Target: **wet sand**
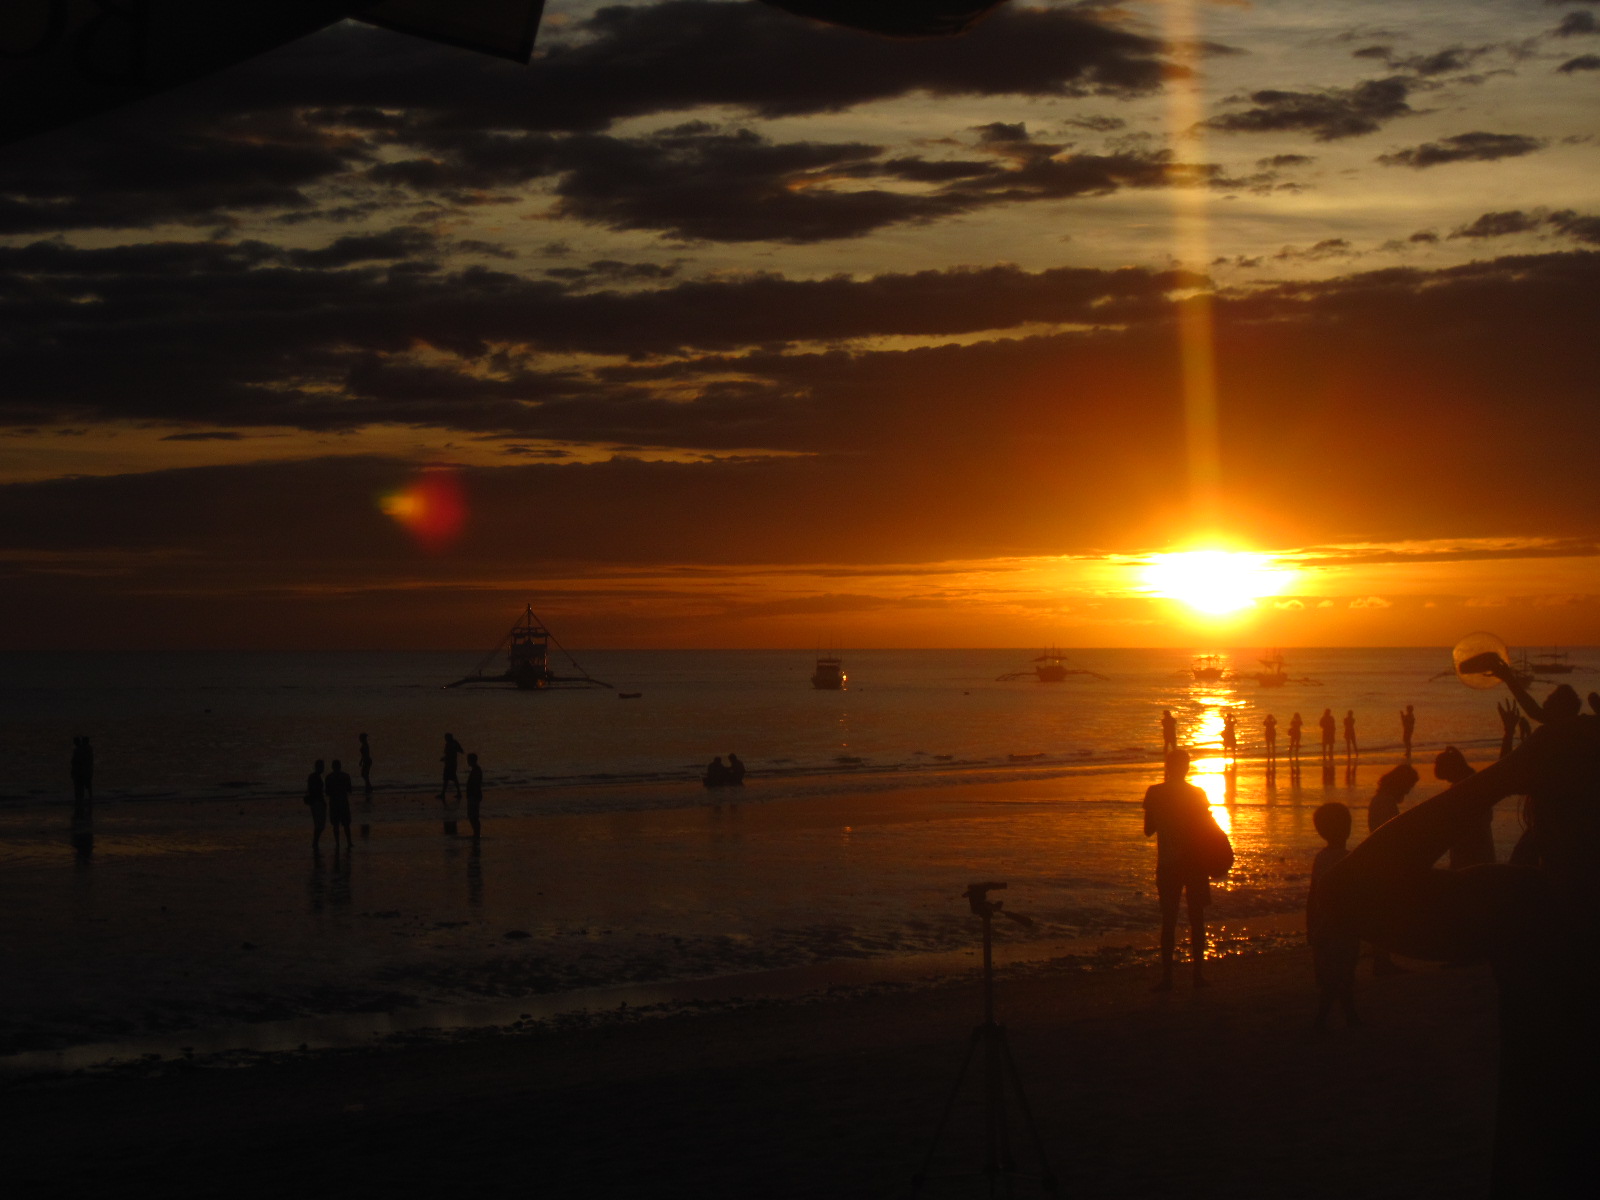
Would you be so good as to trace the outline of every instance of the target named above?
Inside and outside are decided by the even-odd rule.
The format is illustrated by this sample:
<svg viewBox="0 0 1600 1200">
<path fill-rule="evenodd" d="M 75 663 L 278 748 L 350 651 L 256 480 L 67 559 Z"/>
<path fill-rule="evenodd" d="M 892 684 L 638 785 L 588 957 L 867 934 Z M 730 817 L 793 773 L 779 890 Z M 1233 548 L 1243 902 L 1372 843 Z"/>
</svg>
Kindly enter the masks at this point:
<svg viewBox="0 0 1600 1200">
<path fill-rule="evenodd" d="M 443 1037 L 385 1049 L 275 1056 L 248 1070 L 201 1069 L 178 1060 L 0 1089 L 8 1146 L 7 1176 L 29 1197 L 123 1194 L 134 1188 L 174 1196 L 447 1191 L 475 1195 L 856 1197 L 906 1195 L 980 1010 L 976 987 L 964 984 L 642 1019 L 624 1013 L 508 1034 Z M 1208 989 L 1152 995 L 1145 967 L 1090 973 L 1024 973 L 1001 981 L 997 1002 L 1064 1195 L 1107 1197 L 1471 1197 L 1485 1194 L 1492 1066 L 1492 985 L 1482 969 L 1432 970 L 1359 984 L 1367 1026 L 1310 1036 L 1309 956 L 1300 949 L 1220 961 Z M 934 1164 L 935 1175 L 977 1164 L 978 1113 L 969 1087 Z M 935 1180 L 925 1196 L 985 1195 L 981 1179 Z"/>
</svg>

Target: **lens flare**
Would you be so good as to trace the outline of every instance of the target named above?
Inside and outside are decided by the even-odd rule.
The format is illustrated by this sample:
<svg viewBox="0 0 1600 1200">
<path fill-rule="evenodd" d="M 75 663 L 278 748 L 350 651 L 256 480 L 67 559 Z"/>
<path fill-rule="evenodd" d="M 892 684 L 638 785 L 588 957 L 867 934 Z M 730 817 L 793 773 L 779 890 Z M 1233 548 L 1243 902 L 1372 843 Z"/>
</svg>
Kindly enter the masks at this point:
<svg viewBox="0 0 1600 1200">
<path fill-rule="evenodd" d="M 407 530 L 420 547 L 429 552 L 441 552 L 455 542 L 465 522 L 467 511 L 465 495 L 456 471 L 448 469 L 431 469 L 424 472 L 405 487 L 380 498 L 380 509 Z"/>
</svg>

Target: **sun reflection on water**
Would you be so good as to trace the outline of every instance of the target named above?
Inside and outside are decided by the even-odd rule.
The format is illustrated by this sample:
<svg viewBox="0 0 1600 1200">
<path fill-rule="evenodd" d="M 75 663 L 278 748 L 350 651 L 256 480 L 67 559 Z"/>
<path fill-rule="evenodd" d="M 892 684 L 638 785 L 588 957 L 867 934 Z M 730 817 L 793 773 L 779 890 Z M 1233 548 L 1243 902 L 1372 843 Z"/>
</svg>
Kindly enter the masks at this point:
<svg viewBox="0 0 1600 1200">
<path fill-rule="evenodd" d="M 1213 816 L 1225 833 L 1233 834 L 1231 817 L 1227 804 L 1229 797 L 1229 762 L 1222 749 L 1223 711 L 1233 707 L 1231 694 L 1223 688 L 1197 688 L 1195 699 L 1206 706 L 1189 732 L 1192 754 L 1190 781 L 1205 793 Z"/>
</svg>

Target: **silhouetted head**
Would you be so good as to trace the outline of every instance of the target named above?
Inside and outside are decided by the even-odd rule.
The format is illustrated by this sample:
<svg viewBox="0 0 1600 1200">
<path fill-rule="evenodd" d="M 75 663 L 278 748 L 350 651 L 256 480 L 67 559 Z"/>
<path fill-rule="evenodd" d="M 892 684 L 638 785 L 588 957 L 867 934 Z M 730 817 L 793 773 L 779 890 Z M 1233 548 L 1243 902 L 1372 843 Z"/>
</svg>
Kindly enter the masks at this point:
<svg viewBox="0 0 1600 1200">
<path fill-rule="evenodd" d="M 476 765 L 478 761 L 478 756 L 476 752 L 467 754 L 467 760 L 470 765 Z"/>
<path fill-rule="evenodd" d="M 1381 776 L 1378 782 L 1377 789 L 1380 794 L 1386 794 L 1399 799 L 1408 794 L 1416 784 L 1420 777 L 1417 771 L 1408 763 L 1401 763 Z"/>
<path fill-rule="evenodd" d="M 337 772 L 341 770 L 341 760 L 336 759 L 331 762 L 331 771 Z"/>
<path fill-rule="evenodd" d="M 1515 755 L 1529 760 L 1528 798 L 1523 811 L 1543 868 L 1576 879 L 1586 890 L 1591 886 L 1596 856 L 1600 851 L 1600 719 L 1582 717 L 1537 729 Z"/>
<path fill-rule="evenodd" d="M 314 773 L 321 773 L 324 769 L 324 761 L 320 759 L 315 761 L 314 766 Z"/>
<path fill-rule="evenodd" d="M 1292 714 L 1292 720 L 1297 722 L 1301 720 L 1301 714 L 1297 711 Z"/>
<path fill-rule="evenodd" d="M 1316 809 L 1313 815 L 1314 826 L 1320 836 L 1330 845 L 1343 844 L 1351 835 L 1352 821 L 1350 810 L 1346 805 L 1336 802 L 1329 802 L 1323 804 Z"/>
<path fill-rule="evenodd" d="M 738 761 L 738 757 L 737 754 L 730 752 L 727 757 L 730 762 Z"/>
<path fill-rule="evenodd" d="M 1353 719 L 1353 710 L 1348 710 L 1346 715 L 1347 719 Z"/>
<path fill-rule="evenodd" d="M 1437 755 L 1434 762 L 1434 773 L 1436 778 L 1452 783 L 1460 782 L 1475 774 L 1460 750 L 1453 746 L 1448 746 Z"/>
<path fill-rule="evenodd" d="M 1413 713 L 1414 709 L 1412 704 L 1408 704 L 1405 709 L 1405 713 L 1409 714 Z"/>
<path fill-rule="evenodd" d="M 1178 782 L 1185 779 L 1189 771 L 1191 759 L 1187 750 L 1177 749 L 1167 755 L 1165 761 L 1165 777 L 1167 782 Z"/>
<path fill-rule="evenodd" d="M 368 733 L 363 732 L 358 735 L 358 740 L 364 744 L 368 739 Z"/>
<path fill-rule="evenodd" d="M 1164 718 L 1171 718 L 1170 710 L 1164 709 L 1162 714 Z"/>
<path fill-rule="evenodd" d="M 1562 684 L 1554 688 L 1544 702 L 1543 707 L 1547 720 L 1563 720 L 1580 715 L 1582 711 L 1582 702 L 1576 692 L 1570 685 Z"/>
<path fill-rule="evenodd" d="M 454 739 L 453 734 L 447 731 L 444 736 L 447 741 L 453 741 Z"/>
</svg>

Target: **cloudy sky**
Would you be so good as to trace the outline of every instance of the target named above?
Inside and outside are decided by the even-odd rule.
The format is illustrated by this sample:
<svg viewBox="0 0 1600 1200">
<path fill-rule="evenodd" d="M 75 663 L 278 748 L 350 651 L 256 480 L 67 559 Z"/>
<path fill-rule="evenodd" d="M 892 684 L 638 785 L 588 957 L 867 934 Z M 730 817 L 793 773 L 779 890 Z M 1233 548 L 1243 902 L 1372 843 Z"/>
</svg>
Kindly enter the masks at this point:
<svg viewBox="0 0 1600 1200">
<path fill-rule="evenodd" d="M 963 38 L 900 42 L 813 23 L 748 0 L 610 4 L 549 0 L 534 62 L 525 66 L 346 23 L 178 91 L 0 150 L 0 567 L 9 646 L 464 646 L 492 640 L 528 596 L 569 644 L 595 646 L 1438 644 L 1485 626 L 1516 642 L 1600 643 L 1600 404 L 1600 4 L 1593 0 L 1013 0 Z M 1151 556 L 1203 546 L 1263 552 L 1275 593 L 1221 621 L 1151 592 Z"/>
</svg>

